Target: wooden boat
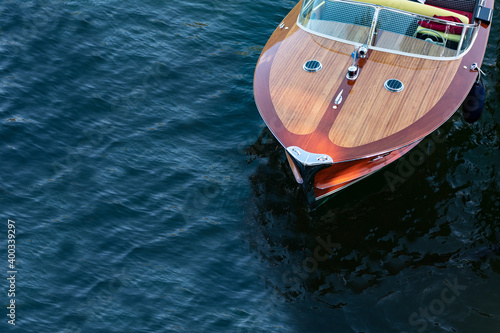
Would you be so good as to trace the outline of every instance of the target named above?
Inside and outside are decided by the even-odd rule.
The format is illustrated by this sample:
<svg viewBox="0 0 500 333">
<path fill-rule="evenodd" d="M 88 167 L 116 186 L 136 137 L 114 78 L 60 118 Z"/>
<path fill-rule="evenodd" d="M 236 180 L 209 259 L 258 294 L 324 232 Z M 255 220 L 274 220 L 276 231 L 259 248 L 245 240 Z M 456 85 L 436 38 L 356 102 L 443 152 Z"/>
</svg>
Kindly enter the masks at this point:
<svg viewBox="0 0 500 333">
<path fill-rule="evenodd" d="M 493 0 L 427 0 L 425 4 L 403 0 L 303 0 L 298 3 L 278 26 L 264 48 L 256 66 L 254 81 L 254 92 L 256 104 L 263 119 L 273 134 L 283 146 L 295 178 L 304 188 L 311 204 L 356 182 L 403 156 L 454 114 L 480 76 L 480 68 L 486 47 L 492 15 Z"/>
</svg>

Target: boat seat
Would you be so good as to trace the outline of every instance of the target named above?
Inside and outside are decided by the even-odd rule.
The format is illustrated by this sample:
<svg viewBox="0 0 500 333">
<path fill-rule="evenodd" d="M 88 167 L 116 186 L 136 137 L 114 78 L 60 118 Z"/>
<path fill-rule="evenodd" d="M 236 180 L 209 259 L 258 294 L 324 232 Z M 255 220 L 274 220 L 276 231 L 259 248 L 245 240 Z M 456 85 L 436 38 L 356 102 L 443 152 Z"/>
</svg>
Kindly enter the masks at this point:
<svg viewBox="0 0 500 333">
<path fill-rule="evenodd" d="M 424 39 L 425 36 L 428 36 L 435 41 L 441 40 L 442 42 L 446 41 L 446 46 L 453 49 L 457 48 L 460 41 L 462 29 L 459 27 L 455 27 L 454 30 L 447 32 L 445 30 L 445 26 L 439 23 L 427 22 L 422 20 L 418 22 L 419 25 L 415 33 L 415 36 Z M 472 12 L 466 12 L 459 10 L 451 9 L 452 14 L 447 17 L 457 17 L 456 13 L 463 16 L 466 16 L 469 21 L 472 21 Z"/>
<path fill-rule="evenodd" d="M 426 39 L 426 35 L 432 37 L 431 39 L 440 39 L 443 44 L 446 42 L 446 46 L 452 49 L 456 49 L 461 38 L 461 34 L 434 30 L 417 18 L 410 15 L 402 15 L 397 12 L 388 10 L 383 10 L 379 12 L 378 23 L 378 29 L 380 30 L 408 36 Z M 427 4 L 422 4 L 418 2 L 398 0 L 352 0 L 354 1 L 372 4 L 402 10 L 408 12 L 431 17 L 456 17 L 462 23 L 469 24 L 472 20 L 472 12 L 468 12 L 460 10 L 443 8 Z M 361 7 L 353 4 L 339 1 L 330 1 L 326 0 L 322 20 L 339 22 L 349 24 L 356 24 L 369 27 L 371 24 L 371 19 Z M 459 1 L 470 1 L 468 0 L 456 0 Z M 338 13 L 344 13 L 340 16 Z"/>
<path fill-rule="evenodd" d="M 450 42 L 457 43 L 460 41 L 461 35 L 459 34 L 453 34 L 440 31 L 422 27 L 423 26 L 419 26 L 416 31 L 416 36 L 418 37 L 425 34 L 425 35 L 434 36 L 439 39 L 441 40 L 445 40 Z M 456 49 L 457 46 L 454 47 Z"/>
<path fill-rule="evenodd" d="M 356 24 L 369 27 L 372 23 L 370 18 L 367 17 L 365 11 L 359 6 L 344 2 L 338 1 L 330 1 L 326 0 L 322 20 L 333 21 L 350 24 L 356 23 Z M 452 11 L 437 7 L 410 1 L 394 0 L 355 0 L 353 1 L 368 3 L 402 10 L 422 15 L 433 17 L 434 15 L 441 16 L 455 16 L 465 23 L 469 23 L 468 17 Z M 413 17 L 399 14 L 391 11 L 386 10 L 379 13 L 379 23 L 378 28 L 385 31 L 413 36 L 418 28 L 417 20 Z M 343 13 L 343 15 L 338 15 L 338 13 Z"/>
<path fill-rule="evenodd" d="M 476 5 L 476 0 L 426 0 L 426 4 L 438 7 L 454 10 L 458 10 L 464 12 L 468 12 L 473 13 Z"/>
<path fill-rule="evenodd" d="M 372 24 L 371 18 L 367 19 L 364 15 L 364 8 L 358 5 L 340 1 L 330 1 L 326 0 L 323 14 L 321 18 L 322 20 L 332 21 L 349 24 L 356 22 L 356 24 L 368 27 Z M 339 15 L 340 12 L 343 15 Z"/>
<path fill-rule="evenodd" d="M 377 5 L 402 10 L 408 12 L 431 17 L 436 16 L 454 16 L 460 19 L 461 22 L 468 24 L 470 21 L 468 17 L 459 13 L 438 7 L 411 1 L 393 0 L 353 0 L 358 2 L 369 3 Z M 396 12 L 386 10 L 379 12 L 378 29 L 381 30 L 413 37 L 419 27 L 418 20 L 411 16 L 407 15 L 402 15 Z M 329 20 L 339 21 L 347 23 L 359 22 L 360 19 L 356 20 L 351 16 L 358 15 L 362 11 L 349 11 L 344 17 L 336 17 L 336 13 L 343 12 L 340 7 L 345 3 L 326 0 L 325 4 L 324 19 Z M 453 39 L 455 36 L 446 36 L 448 37 Z M 362 22 L 363 17 L 360 17 Z"/>
<path fill-rule="evenodd" d="M 462 22 L 467 24 L 470 22 L 467 16 L 462 15 L 444 8 L 439 7 L 427 4 L 422 4 L 418 2 L 409 1 L 393 0 L 355 0 L 353 1 L 368 3 L 392 8 L 397 9 L 421 15 L 433 17 L 434 15 L 441 16 L 455 16 L 459 18 Z"/>
</svg>

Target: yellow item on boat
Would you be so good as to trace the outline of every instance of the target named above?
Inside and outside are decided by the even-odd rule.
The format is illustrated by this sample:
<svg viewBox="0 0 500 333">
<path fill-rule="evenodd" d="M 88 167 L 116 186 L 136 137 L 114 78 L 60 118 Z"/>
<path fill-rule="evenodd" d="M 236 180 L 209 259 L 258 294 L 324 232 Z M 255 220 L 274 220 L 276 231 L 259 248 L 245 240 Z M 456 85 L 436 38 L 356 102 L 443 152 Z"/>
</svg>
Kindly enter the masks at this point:
<svg viewBox="0 0 500 333">
<path fill-rule="evenodd" d="M 424 31 L 429 34 L 431 34 L 437 37 L 440 37 L 446 40 L 455 42 L 459 43 L 461 36 L 460 34 L 452 34 L 439 31 L 426 28 L 420 26 L 418 27 L 417 28 L 416 33 L 422 32 Z"/>
<path fill-rule="evenodd" d="M 440 16 L 453 16 L 459 18 L 462 23 L 469 24 L 469 19 L 465 16 L 445 9 L 439 8 L 432 6 L 411 1 L 393 0 L 352 0 L 354 1 L 373 4 L 387 7 L 401 10 L 421 15 L 432 17 L 435 15 Z"/>
</svg>

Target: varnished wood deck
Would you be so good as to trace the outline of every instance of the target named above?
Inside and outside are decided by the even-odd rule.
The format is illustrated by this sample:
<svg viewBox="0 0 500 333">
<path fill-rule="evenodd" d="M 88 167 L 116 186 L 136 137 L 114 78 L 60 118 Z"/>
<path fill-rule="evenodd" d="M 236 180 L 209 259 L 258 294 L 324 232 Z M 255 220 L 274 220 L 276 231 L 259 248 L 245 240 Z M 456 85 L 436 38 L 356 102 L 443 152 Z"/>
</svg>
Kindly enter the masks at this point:
<svg viewBox="0 0 500 333">
<path fill-rule="evenodd" d="M 329 137 L 333 144 L 344 147 L 355 147 L 385 138 L 406 128 L 421 118 L 443 97 L 460 65 L 461 60 L 445 61 L 429 60 L 425 59 L 373 52 L 366 64 L 355 85 L 351 91 L 329 133 Z M 404 90 L 398 93 L 388 91 L 384 86 L 384 81 L 395 78 L 404 83 Z"/>
<path fill-rule="evenodd" d="M 288 130 L 293 133 L 302 135 L 309 134 L 315 130 L 328 108 L 332 94 L 345 76 L 345 70 L 352 62 L 350 55 L 352 51 L 352 46 L 340 43 L 305 33 L 295 25 L 290 32 L 291 35 L 277 53 L 271 68 L 269 86 L 272 100 L 278 116 Z M 320 61 L 324 67 L 316 73 L 306 72 L 303 68 L 304 62 L 313 59 Z"/>
<path fill-rule="evenodd" d="M 351 53 L 354 49 L 353 45 L 338 42 L 303 32 L 295 25 L 289 32 L 290 37 L 285 40 L 277 52 L 271 69 L 269 86 L 272 100 L 278 116 L 289 131 L 300 135 L 309 134 L 316 130 L 326 113 L 338 113 L 335 122 L 330 124 L 329 137 L 332 143 L 344 147 L 355 147 L 379 140 L 404 129 L 425 115 L 443 96 L 460 64 L 460 60 L 449 61 L 433 60 L 404 56 L 382 52 L 373 52 L 351 91 L 344 91 L 342 108 L 338 111 L 329 108 L 329 104 L 336 96 L 340 83 L 345 80 L 347 69 L 352 63 Z M 390 35 L 396 35 L 395 43 L 407 44 L 409 49 L 410 40 L 414 41 L 412 49 L 433 47 L 436 51 L 443 48 L 434 44 L 406 36 L 383 32 L 377 45 L 389 42 Z M 335 28 L 337 33 L 352 34 L 362 27 L 325 21 L 321 26 Z M 384 81 L 395 77 L 403 82 L 405 89 L 399 93 L 389 92 L 384 87 Z M 317 73 L 305 72 L 302 67 L 305 62 L 312 59 L 320 61 L 324 67 Z"/>
<path fill-rule="evenodd" d="M 277 29 L 266 45 L 256 68 L 254 86 L 256 103 L 263 118 L 272 132 L 284 147 L 295 145 L 309 152 L 327 154 L 336 162 L 354 160 L 376 155 L 403 147 L 419 140 L 433 131 L 451 116 L 464 99 L 478 74 L 468 69 L 472 62 L 481 63 L 490 27 L 483 23 L 473 49 L 458 60 L 429 60 L 371 50 L 367 61 L 361 61 L 360 75 L 354 83 L 345 79 L 347 69 L 352 63 L 351 53 L 355 46 L 311 34 L 297 27 L 296 21 L 301 5 L 300 1 L 283 22 L 288 29 Z M 430 43 L 410 38 L 415 44 L 404 38 L 393 41 L 410 51 L 418 47 L 426 47 L 437 54 L 443 50 Z M 383 88 L 383 83 L 390 78 L 400 79 L 405 85 L 404 92 L 392 93 Z M 320 61 L 324 68 L 315 74 L 306 72 L 301 68 L 305 62 L 312 59 Z M 377 38 L 378 46 L 391 42 L 390 32 L 381 32 Z M 336 110 L 332 108 L 333 100 L 343 90 L 343 101 Z M 341 33 L 351 33 L 345 25 Z"/>
</svg>

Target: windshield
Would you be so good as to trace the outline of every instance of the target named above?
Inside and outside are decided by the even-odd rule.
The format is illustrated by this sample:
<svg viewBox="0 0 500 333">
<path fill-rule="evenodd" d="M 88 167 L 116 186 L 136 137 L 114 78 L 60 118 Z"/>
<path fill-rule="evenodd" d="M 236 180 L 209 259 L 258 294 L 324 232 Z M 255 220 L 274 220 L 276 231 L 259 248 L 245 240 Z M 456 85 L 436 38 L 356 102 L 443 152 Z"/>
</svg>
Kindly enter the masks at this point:
<svg viewBox="0 0 500 333">
<path fill-rule="evenodd" d="M 428 15 L 436 12 L 440 19 L 420 14 L 377 5 L 345 0 L 304 0 L 298 23 L 301 28 L 315 34 L 353 44 L 368 44 L 371 48 L 391 52 L 435 58 L 457 57 L 469 48 L 475 31 L 476 25 L 469 24 L 469 18 L 460 14 L 451 13 L 454 17 L 446 16 L 449 11 L 430 6 L 404 1 L 400 1 L 407 4 L 405 10 L 422 11 Z M 376 2 L 373 0 L 366 0 L 370 2 Z"/>
</svg>

